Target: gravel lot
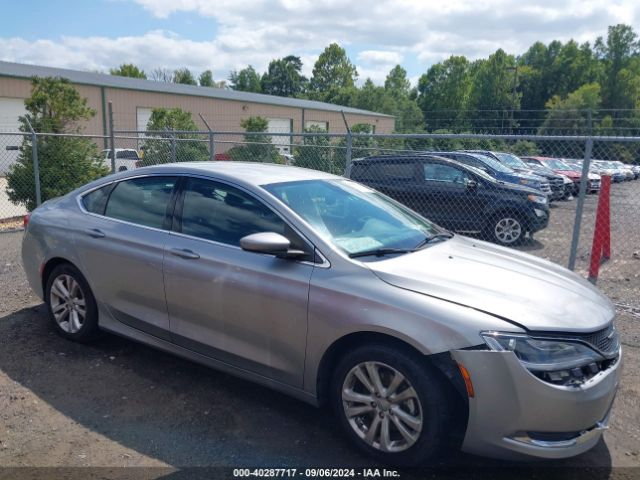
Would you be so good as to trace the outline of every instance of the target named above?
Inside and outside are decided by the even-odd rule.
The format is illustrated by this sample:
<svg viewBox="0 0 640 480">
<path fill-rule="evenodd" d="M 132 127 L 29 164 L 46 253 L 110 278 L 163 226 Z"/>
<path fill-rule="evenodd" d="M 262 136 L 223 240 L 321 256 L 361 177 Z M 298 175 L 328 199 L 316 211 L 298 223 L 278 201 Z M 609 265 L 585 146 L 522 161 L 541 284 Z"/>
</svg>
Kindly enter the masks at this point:
<svg viewBox="0 0 640 480">
<path fill-rule="evenodd" d="M 0 467 L 112 467 L 98 471 L 100 478 L 154 478 L 170 473 L 172 468 L 204 466 L 371 466 L 371 462 L 353 451 L 326 413 L 264 388 L 252 384 L 111 335 L 90 346 L 77 345 L 59 338 L 48 324 L 43 305 L 29 290 L 18 256 L 22 232 L 0 233 L 0 430 Z M 595 449 L 571 460 L 511 466 L 504 478 L 519 478 L 528 471 L 532 478 L 563 477 L 576 472 L 557 467 L 581 467 L 576 478 L 638 478 L 640 472 L 640 311 L 629 306 L 640 307 L 640 261 L 632 256 L 639 248 L 640 181 L 614 186 L 612 205 L 626 205 L 624 213 L 613 208 L 614 259 L 603 267 L 599 286 L 621 306 L 618 324 L 624 345 L 625 365 L 622 384 L 614 405 L 611 428 Z M 574 201 L 554 205 L 551 226 L 521 248 L 566 264 L 569 241 L 566 237 L 573 223 Z M 471 467 L 464 476 L 477 479 L 505 464 L 453 452 L 441 460 L 441 465 Z M 586 201 L 586 213 L 578 265 L 580 271 L 586 268 L 596 200 L 592 195 Z M 0 469 L 0 478 L 49 478 L 51 471 Z M 64 470 L 66 478 L 84 478 L 85 470 Z M 166 468 L 126 470 L 112 468 L 125 466 Z"/>
</svg>

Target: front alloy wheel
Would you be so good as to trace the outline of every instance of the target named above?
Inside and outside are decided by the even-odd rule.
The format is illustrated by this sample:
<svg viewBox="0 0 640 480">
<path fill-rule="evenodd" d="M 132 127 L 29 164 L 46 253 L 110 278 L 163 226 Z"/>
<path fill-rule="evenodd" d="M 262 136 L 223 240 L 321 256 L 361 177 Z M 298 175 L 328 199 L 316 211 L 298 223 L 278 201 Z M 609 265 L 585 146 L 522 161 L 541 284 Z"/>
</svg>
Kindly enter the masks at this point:
<svg viewBox="0 0 640 480">
<path fill-rule="evenodd" d="M 394 368 L 382 362 L 363 362 L 352 368 L 345 378 L 342 391 L 342 402 L 345 414 L 355 433 L 371 447 L 384 452 L 401 452 L 413 446 L 420 436 L 423 422 L 422 409 L 417 393 L 407 378 Z"/>
<path fill-rule="evenodd" d="M 448 438 L 447 431 L 451 429 L 451 407 L 447 400 L 449 391 L 437 372 L 422 355 L 401 347 L 388 345 L 369 344 L 353 347 L 345 353 L 333 369 L 330 389 L 331 393 L 329 400 L 340 423 L 347 436 L 363 451 L 389 465 L 419 465 L 431 459 Z"/>
</svg>

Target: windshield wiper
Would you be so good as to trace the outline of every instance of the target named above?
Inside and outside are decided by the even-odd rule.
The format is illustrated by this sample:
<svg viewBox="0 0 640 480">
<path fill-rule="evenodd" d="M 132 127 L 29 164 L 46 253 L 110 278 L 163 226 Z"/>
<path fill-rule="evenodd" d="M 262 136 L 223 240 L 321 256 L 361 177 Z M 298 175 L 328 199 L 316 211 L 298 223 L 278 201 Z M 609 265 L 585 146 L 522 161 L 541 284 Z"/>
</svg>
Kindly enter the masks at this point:
<svg viewBox="0 0 640 480">
<path fill-rule="evenodd" d="M 375 249 L 366 250 L 349 254 L 349 258 L 354 258 L 368 256 L 383 256 L 391 254 L 395 254 L 410 253 L 414 251 L 414 249 L 387 248 L 377 248 Z"/>
<path fill-rule="evenodd" d="M 427 237 L 414 247 L 414 251 L 422 248 L 436 240 L 442 240 L 449 239 L 453 237 L 453 233 L 447 232 L 436 234 Z"/>
</svg>

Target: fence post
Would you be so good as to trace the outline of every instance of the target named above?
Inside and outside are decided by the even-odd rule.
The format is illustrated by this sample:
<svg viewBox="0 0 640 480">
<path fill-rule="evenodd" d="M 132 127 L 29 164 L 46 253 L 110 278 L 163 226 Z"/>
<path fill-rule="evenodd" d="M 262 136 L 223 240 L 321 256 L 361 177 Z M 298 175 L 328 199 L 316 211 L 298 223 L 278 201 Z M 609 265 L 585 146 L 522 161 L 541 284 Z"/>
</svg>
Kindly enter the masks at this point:
<svg viewBox="0 0 640 480">
<path fill-rule="evenodd" d="M 341 110 L 341 114 L 346 128 L 347 133 L 346 137 L 345 168 L 351 163 L 352 157 L 352 133 L 348 123 L 345 116 L 344 111 Z"/>
<path fill-rule="evenodd" d="M 585 154 L 583 163 L 577 204 L 570 252 L 568 265 L 568 269 L 574 271 L 579 239 L 584 203 L 587 188 L 589 169 L 593 147 L 593 138 L 589 136 L 586 142 Z"/>
<path fill-rule="evenodd" d="M 205 118 L 199 112 L 199 116 L 205 125 L 209 132 L 209 141 L 210 159 L 211 161 L 215 161 L 215 147 L 214 132 L 213 132 Z"/>
<path fill-rule="evenodd" d="M 39 167 L 39 163 L 37 146 L 38 144 L 37 139 L 37 135 L 30 122 L 25 115 L 25 119 L 28 125 L 31 132 L 32 150 L 32 158 L 34 173 L 35 190 L 35 194 L 36 206 L 40 206 L 41 202 L 41 189 Z"/>
<path fill-rule="evenodd" d="M 113 112 L 112 103 L 111 100 L 108 104 L 109 126 L 110 141 L 111 147 L 110 151 L 111 165 L 111 169 L 112 173 L 116 173 L 116 157 L 115 136 L 114 129 Z"/>
<path fill-rule="evenodd" d="M 176 146 L 176 139 L 175 134 L 171 133 L 171 157 L 172 163 L 174 163 L 178 160 L 176 160 L 177 155 Z"/>
</svg>

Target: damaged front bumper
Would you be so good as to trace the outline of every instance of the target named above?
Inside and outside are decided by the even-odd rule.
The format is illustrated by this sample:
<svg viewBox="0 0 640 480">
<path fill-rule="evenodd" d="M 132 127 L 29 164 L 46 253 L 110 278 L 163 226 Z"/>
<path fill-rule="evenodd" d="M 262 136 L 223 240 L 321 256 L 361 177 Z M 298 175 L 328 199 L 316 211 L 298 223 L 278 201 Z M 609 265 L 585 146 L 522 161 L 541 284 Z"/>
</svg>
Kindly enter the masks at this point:
<svg viewBox="0 0 640 480">
<path fill-rule="evenodd" d="M 621 364 L 621 356 L 609 367 L 578 386 L 565 386 L 548 383 L 531 374 L 520 362 L 513 352 L 500 352 L 484 350 L 458 350 L 451 352 L 454 359 L 468 370 L 473 385 L 474 395 L 469 401 L 469 417 L 462 450 L 470 453 L 504 459 L 523 459 L 530 457 L 553 459 L 571 457 L 587 451 L 595 445 L 608 425 L 611 406 L 619 383 Z"/>
</svg>

